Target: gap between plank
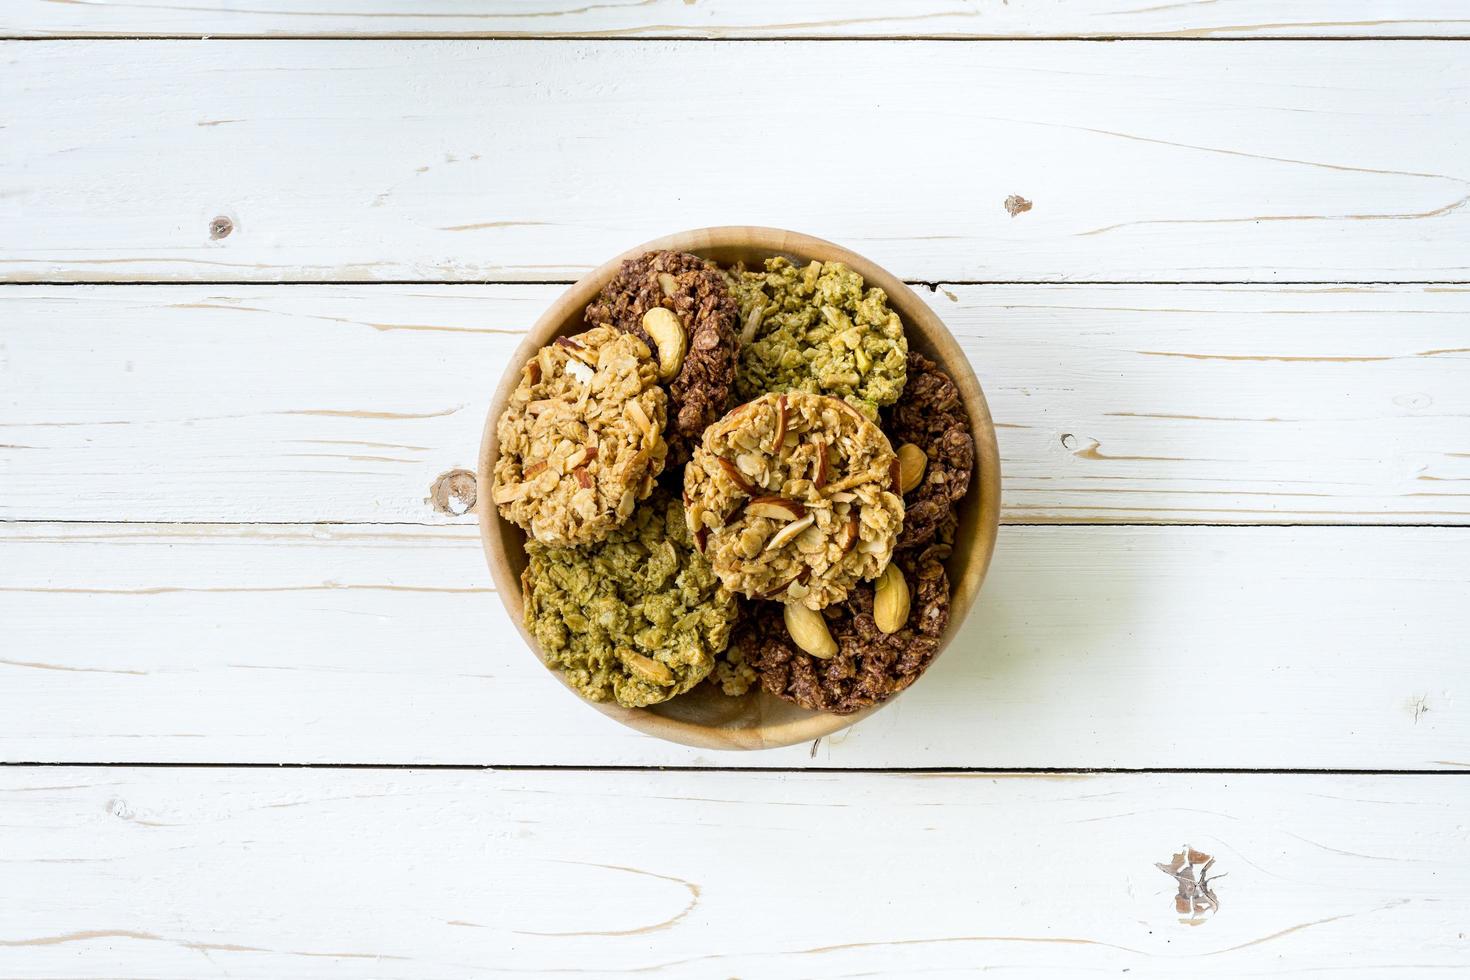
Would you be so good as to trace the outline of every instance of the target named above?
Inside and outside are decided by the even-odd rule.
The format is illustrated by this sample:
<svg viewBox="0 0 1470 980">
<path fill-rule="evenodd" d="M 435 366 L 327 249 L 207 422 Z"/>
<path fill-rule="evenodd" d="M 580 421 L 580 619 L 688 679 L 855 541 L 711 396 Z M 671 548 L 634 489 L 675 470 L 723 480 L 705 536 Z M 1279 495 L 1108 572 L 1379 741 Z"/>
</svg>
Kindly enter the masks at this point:
<svg viewBox="0 0 1470 980">
<path fill-rule="evenodd" d="M 1470 40 L 1470 34 L 1422 35 L 1304 35 L 1270 34 L 1247 36 L 1196 36 L 1186 33 L 1095 35 L 862 35 L 858 36 L 779 34 L 739 37 L 711 37 L 693 33 L 673 33 L 654 36 L 622 36 L 593 33 L 550 35 L 487 32 L 443 33 L 422 33 L 218 34 L 189 34 L 179 32 L 154 34 L 62 33 L 43 35 L 0 35 L 0 41 L 36 42 L 105 41 L 266 41 L 274 42 L 323 41 L 370 42 L 397 41 L 503 41 L 630 43 L 675 42 L 733 44 L 778 42 L 847 43 L 943 42 L 950 43 L 1055 43 L 1174 42 L 1237 43 L 1274 42 L 1449 42 Z"/>
<path fill-rule="evenodd" d="M 161 520 L 119 520 L 32 517 L 28 518 L 0 518 L 0 526 L 55 525 L 141 527 L 158 526 L 237 527 L 307 527 L 330 526 L 355 527 L 419 527 L 443 529 L 476 528 L 478 522 L 450 523 L 407 521 L 300 520 L 276 521 Z M 1335 523 L 1313 522 L 1277 523 L 1230 523 L 1195 521 L 1058 521 L 1002 521 L 1000 526 L 1007 528 L 1168 528 L 1191 527 L 1195 528 L 1330 529 L 1354 528 L 1367 530 L 1378 529 L 1387 530 L 1428 528 L 1449 529 L 1470 529 L 1470 523 Z"/>
<path fill-rule="evenodd" d="M 57 280 L 53 279 L 21 280 L 0 280 L 0 288 L 31 287 L 85 287 L 108 286 L 133 287 L 232 287 L 239 286 L 265 288 L 320 286 L 351 287 L 386 286 L 572 286 L 576 279 L 534 279 L 514 280 L 492 279 L 308 279 L 277 281 L 242 279 L 112 280 Z M 1470 280 L 1111 280 L 1077 279 L 1058 280 L 1036 279 L 986 280 L 974 279 L 902 279 L 907 286 L 925 288 L 933 292 L 944 286 L 1089 287 L 1093 286 L 1164 287 L 1250 286 L 1255 287 L 1330 286 L 1364 287 L 1383 286 L 1470 286 Z"/>
<path fill-rule="evenodd" d="M 1050 767 L 861 767 L 733 766 L 518 764 L 443 764 L 240 762 L 102 762 L 0 761 L 0 768 L 140 768 L 163 769 L 276 769 L 475 772 L 600 772 L 761 773 L 786 774 L 825 772 L 878 774 L 1047 776 L 1058 775 L 1193 775 L 1360 775 L 1468 777 L 1470 769 L 1395 769 L 1259 767 L 1255 768 L 1209 767 L 1072 768 Z"/>
</svg>

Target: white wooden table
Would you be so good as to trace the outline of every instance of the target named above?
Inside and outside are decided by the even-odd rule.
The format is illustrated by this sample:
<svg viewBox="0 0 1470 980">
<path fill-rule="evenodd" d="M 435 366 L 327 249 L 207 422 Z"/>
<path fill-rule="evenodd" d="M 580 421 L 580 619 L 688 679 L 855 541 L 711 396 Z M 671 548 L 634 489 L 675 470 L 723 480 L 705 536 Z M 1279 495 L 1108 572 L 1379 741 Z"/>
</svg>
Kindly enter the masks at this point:
<svg viewBox="0 0 1470 980">
<path fill-rule="evenodd" d="M 1453 0 L 1148 3 L 1026 0 L 612 0 L 316 0 L 8 1 L 0 14 L 0 728 L 0 977 L 459 977 L 539 974 L 819 977 L 996 972 L 1032 977 L 1470 976 L 1470 8 Z M 630 733 L 570 699 L 516 641 L 489 583 L 470 514 L 430 499 L 437 477 L 472 464 L 489 394 L 522 330 L 567 282 L 622 248 L 670 230 L 728 222 L 787 226 L 845 243 L 921 286 L 971 356 L 1001 430 L 1005 524 L 989 582 L 956 647 L 900 702 L 845 734 L 786 750 L 741 756 L 681 748 Z M 1177 911 L 1178 882 L 1155 866 L 1186 845 L 1211 856 L 1216 907 Z"/>
</svg>

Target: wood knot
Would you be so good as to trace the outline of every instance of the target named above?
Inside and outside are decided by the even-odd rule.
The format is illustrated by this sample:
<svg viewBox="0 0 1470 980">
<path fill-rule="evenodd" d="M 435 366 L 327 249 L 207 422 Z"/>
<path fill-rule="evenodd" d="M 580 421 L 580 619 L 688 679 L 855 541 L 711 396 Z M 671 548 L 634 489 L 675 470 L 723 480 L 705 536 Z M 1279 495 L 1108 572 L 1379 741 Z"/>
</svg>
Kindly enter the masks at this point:
<svg viewBox="0 0 1470 980">
<path fill-rule="evenodd" d="M 428 501 L 436 512 L 452 516 L 461 516 L 472 511 L 477 503 L 476 476 L 466 469 L 455 469 L 446 472 L 437 477 L 431 486 Z"/>
<path fill-rule="evenodd" d="M 1005 199 L 1004 204 L 1005 210 L 1013 217 L 1019 214 L 1031 210 L 1033 206 L 1032 202 L 1018 195 L 1012 194 Z"/>
<path fill-rule="evenodd" d="M 1181 923 L 1193 926 L 1200 925 L 1219 910 L 1219 901 L 1211 885 L 1226 874 L 1211 875 L 1211 870 L 1215 862 L 1213 857 L 1185 845 L 1180 852 L 1173 854 L 1170 864 L 1156 863 L 1156 867 L 1177 881 L 1178 889 L 1175 899 L 1175 908 Z"/>
<path fill-rule="evenodd" d="M 221 215 L 214 218 L 210 221 L 209 230 L 211 239 L 218 240 L 228 236 L 233 230 L 233 222 L 229 217 Z"/>
</svg>

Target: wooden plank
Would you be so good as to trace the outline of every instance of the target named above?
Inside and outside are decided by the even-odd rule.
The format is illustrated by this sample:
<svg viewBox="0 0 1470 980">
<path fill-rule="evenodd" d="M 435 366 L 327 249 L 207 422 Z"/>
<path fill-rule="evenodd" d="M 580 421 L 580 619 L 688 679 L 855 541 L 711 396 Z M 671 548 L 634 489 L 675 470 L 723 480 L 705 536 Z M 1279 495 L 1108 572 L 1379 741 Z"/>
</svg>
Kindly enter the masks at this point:
<svg viewBox="0 0 1470 980">
<path fill-rule="evenodd" d="M 801 778 L 761 773 L 137 770 L 64 768 L 0 771 L 1 877 L 0 957 L 8 974 L 36 977 L 446 978 L 573 973 L 780 977 L 963 974 L 985 969 L 1028 977 L 1284 977 L 1323 972 L 1375 977 L 1442 977 L 1470 970 L 1467 946 L 1470 777 L 1413 776 L 1114 774 L 1022 777 L 847 774 Z M 1208 874 L 1219 911 L 1199 918 L 1176 912 L 1177 883 L 1156 867 L 1186 844 L 1216 859 Z"/>
<path fill-rule="evenodd" d="M 12 45 L 0 70 L 0 88 L 12 94 L 0 164 L 0 277 L 10 281 L 560 280 L 574 277 L 636 242 L 683 227 L 735 223 L 782 225 L 844 242 L 908 279 L 977 281 L 1464 281 L 1470 225 L 1463 133 L 1470 129 L 1470 61 L 1456 42 L 1038 43 L 684 42 L 209 42 L 139 42 L 34 42 Z M 1013 217 L 1003 203 L 1014 194 L 1035 206 Z"/>
<path fill-rule="evenodd" d="M 925 295 L 959 338 L 988 392 L 1004 459 L 1004 519 L 1010 522 L 1463 523 L 1470 521 L 1470 362 L 1465 331 L 1470 290 L 1455 287 L 946 286 Z M 35 520 L 473 522 L 435 512 L 428 488 L 445 471 L 473 466 L 490 392 L 523 332 L 562 287 L 527 285 L 457 287 L 412 285 L 360 287 L 0 287 L 4 356 L 0 361 L 0 467 L 6 472 L 0 518 Z"/>
<path fill-rule="evenodd" d="M 162 526 L 0 524 L 0 623 L 0 760 L 69 762 L 114 761 L 886 767 L 1249 768 L 1452 769 L 1470 766 L 1470 665 L 1463 642 L 1470 629 L 1470 530 L 1435 528 L 1024 527 L 1004 529 L 985 591 L 951 650 L 912 691 L 858 727 L 813 746 L 741 755 L 688 749 L 637 735 L 578 703 L 525 651 L 491 588 L 474 529 L 366 526 Z"/>
<path fill-rule="evenodd" d="M 1143 6 L 1121 0 L 1072 0 L 1066 4 L 1037 0 L 982 3 L 971 0 L 922 0 L 896 4 L 879 0 L 813 0 L 797 5 L 777 0 L 651 0 L 623 3 L 571 3 L 566 0 L 521 0 L 514 5 L 485 0 L 319 0 L 307 10 L 293 0 L 213 0 L 209 3 L 94 4 L 56 3 L 51 0 L 12 0 L 0 18 L 0 35 L 26 37 L 118 35 L 188 37 L 545 37 L 820 38 L 875 37 L 930 38 L 1145 37 L 1202 38 L 1303 37 L 1466 37 L 1465 9 L 1450 0 L 1399 0 L 1391 5 L 1365 0 L 1298 0 L 1288 5 L 1266 0 L 1223 0 Z"/>
</svg>

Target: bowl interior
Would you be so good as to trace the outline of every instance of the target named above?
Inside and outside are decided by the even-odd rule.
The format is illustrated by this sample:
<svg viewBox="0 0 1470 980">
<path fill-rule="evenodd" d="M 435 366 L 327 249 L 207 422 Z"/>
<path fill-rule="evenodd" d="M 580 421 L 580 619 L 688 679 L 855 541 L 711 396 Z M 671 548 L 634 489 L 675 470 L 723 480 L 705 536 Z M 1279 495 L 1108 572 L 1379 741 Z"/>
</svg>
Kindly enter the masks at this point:
<svg viewBox="0 0 1470 980">
<path fill-rule="evenodd" d="M 862 257 L 827 241 L 779 229 L 733 226 L 683 232 L 643 244 L 611 260 L 568 289 L 536 323 L 506 369 L 487 417 L 477 470 L 480 531 L 498 594 L 531 650 L 540 652 L 522 624 L 520 576 L 526 564 L 523 531 L 500 518 L 491 500 L 493 462 L 498 452 L 495 425 L 518 381 L 521 366 L 553 337 L 585 330 L 582 312 L 624 260 L 658 248 L 687 251 L 728 265 L 740 261 L 756 269 L 769 256 L 784 255 L 803 264 L 813 259 L 843 261 L 869 283 L 883 288 L 904 323 L 909 346 L 935 361 L 955 381 L 969 414 L 976 448 L 976 469 L 969 494 L 961 504 L 955 550 L 947 565 L 952 591 L 950 620 L 936 657 L 943 654 L 975 600 L 993 551 L 998 522 L 1000 475 L 994 428 L 983 393 L 963 352 L 931 308 L 900 280 Z M 832 734 L 881 708 L 882 704 L 846 716 L 806 710 L 757 689 L 740 698 L 727 697 L 705 684 L 664 704 L 640 709 L 587 702 L 568 687 L 574 697 L 635 729 L 683 744 L 720 749 L 751 749 L 784 746 Z"/>
</svg>

